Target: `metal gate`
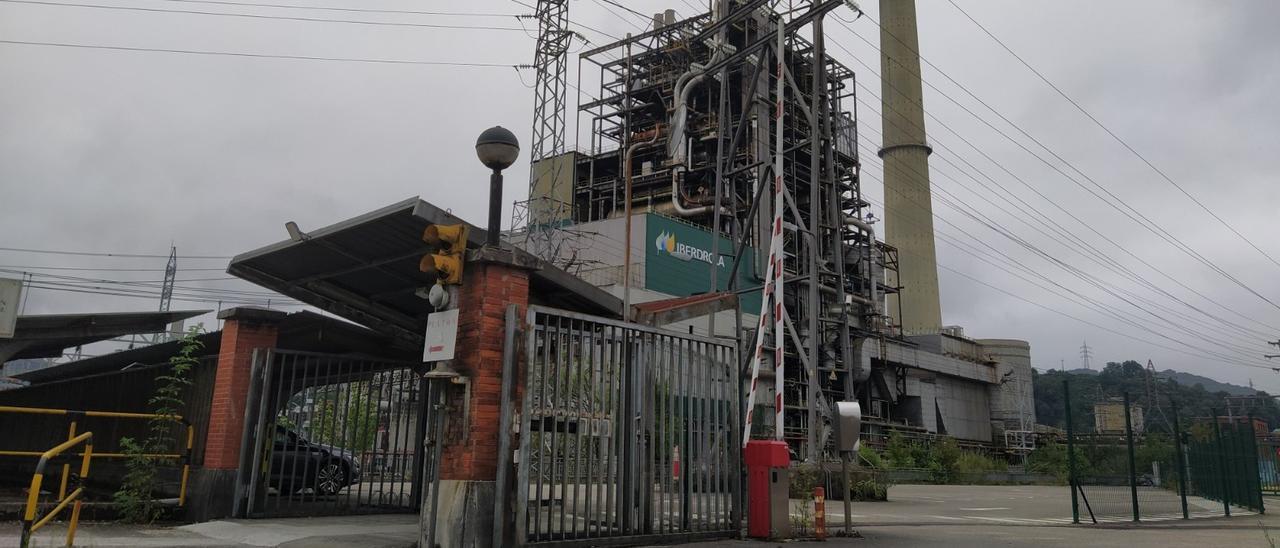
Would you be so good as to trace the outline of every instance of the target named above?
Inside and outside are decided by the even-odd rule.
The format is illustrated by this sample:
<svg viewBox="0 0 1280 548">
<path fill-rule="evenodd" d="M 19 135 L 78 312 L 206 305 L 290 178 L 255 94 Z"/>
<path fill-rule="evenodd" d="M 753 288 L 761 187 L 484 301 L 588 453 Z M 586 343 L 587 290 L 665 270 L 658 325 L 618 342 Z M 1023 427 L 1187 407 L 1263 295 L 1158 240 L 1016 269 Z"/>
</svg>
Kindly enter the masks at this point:
<svg viewBox="0 0 1280 548">
<path fill-rule="evenodd" d="M 525 376 L 518 462 L 516 536 L 527 544 L 632 544 L 732 536 L 739 532 L 739 502 L 738 418 L 740 393 L 735 347 L 723 341 L 540 307 L 530 306 L 526 323 Z"/>
<path fill-rule="evenodd" d="M 420 371 L 423 364 L 285 350 L 268 350 L 255 356 L 242 462 L 244 495 L 242 516 L 255 517 L 332 515 L 381 512 L 416 512 L 420 498 L 422 461 L 420 452 L 426 424 L 422 402 L 426 392 Z"/>
</svg>

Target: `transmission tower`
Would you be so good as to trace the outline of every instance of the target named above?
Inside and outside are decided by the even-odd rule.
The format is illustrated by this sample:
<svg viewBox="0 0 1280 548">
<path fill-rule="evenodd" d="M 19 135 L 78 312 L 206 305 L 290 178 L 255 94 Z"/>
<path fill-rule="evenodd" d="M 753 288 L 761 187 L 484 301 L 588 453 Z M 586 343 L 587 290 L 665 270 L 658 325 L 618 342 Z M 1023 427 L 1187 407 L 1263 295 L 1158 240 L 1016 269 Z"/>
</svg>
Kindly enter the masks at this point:
<svg viewBox="0 0 1280 548">
<path fill-rule="evenodd" d="M 1159 396 L 1156 384 L 1156 371 L 1152 361 L 1148 359 L 1148 363 L 1145 371 L 1144 385 L 1145 391 L 1144 404 L 1145 410 L 1144 415 L 1145 419 L 1148 424 L 1155 423 L 1157 420 L 1162 423 L 1167 432 L 1172 432 L 1172 427 L 1159 402 Z"/>
<path fill-rule="evenodd" d="M 565 151 L 565 134 L 567 71 L 567 55 L 574 33 L 568 29 L 568 0 L 538 0 L 535 17 L 538 21 L 538 35 L 533 66 L 535 73 L 535 101 L 530 159 L 531 163 L 529 199 L 522 203 L 517 202 L 513 210 L 512 229 L 525 229 L 525 248 L 540 258 L 560 264 L 566 262 L 560 255 L 565 236 L 562 226 L 571 220 L 571 205 L 567 199 L 571 194 L 573 181 L 561 181 L 565 160 L 555 158 Z"/>
<path fill-rule="evenodd" d="M 1080 348 L 1080 352 L 1082 367 L 1087 370 L 1091 370 L 1091 366 L 1090 364 L 1093 353 L 1085 340 Z"/>
<path fill-rule="evenodd" d="M 171 252 L 166 267 L 164 281 L 161 293 L 159 309 L 160 312 L 167 312 L 170 310 L 176 276 L 177 268 L 176 246 L 171 246 Z M 168 340 L 169 333 L 157 333 L 153 336 L 152 343 L 159 343 Z"/>
</svg>

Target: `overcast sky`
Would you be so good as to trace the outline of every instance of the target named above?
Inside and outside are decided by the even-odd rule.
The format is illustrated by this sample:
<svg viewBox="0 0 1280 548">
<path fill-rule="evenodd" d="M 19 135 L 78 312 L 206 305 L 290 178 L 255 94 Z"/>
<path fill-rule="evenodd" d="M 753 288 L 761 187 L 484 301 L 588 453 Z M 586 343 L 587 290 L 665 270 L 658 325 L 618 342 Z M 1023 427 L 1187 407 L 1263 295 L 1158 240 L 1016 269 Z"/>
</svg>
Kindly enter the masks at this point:
<svg viewBox="0 0 1280 548">
<path fill-rule="evenodd" d="M 532 12 L 511 1 L 373 0 L 275 0 L 261 3 L 377 9 L 507 14 L 499 17 L 355 13 L 167 0 L 86 0 L 77 3 L 144 8 L 138 11 L 0 1 L 0 40 L 275 55 L 498 64 L 494 67 L 387 64 L 107 50 L 0 43 L 0 247 L 165 255 L 172 242 L 179 250 L 179 295 L 216 301 L 214 290 L 263 291 L 225 276 L 226 259 L 191 259 L 183 256 L 228 256 L 279 240 L 289 219 L 310 230 L 417 194 L 481 224 L 486 204 L 486 172 L 473 156 L 474 137 L 486 127 L 501 123 L 527 142 L 533 110 L 532 72 L 509 67 L 532 60 L 534 39 L 512 15 Z M 970 336 L 1027 339 L 1037 368 L 1079 367 L 1079 347 L 1087 339 L 1096 363 L 1132 359 L 1280 392 L 1280 375 L 1265 368 L 1263 334 L 1280 339 L 1280 309 L 1248 290 L 1280 304 L 1280 267 L 1231 232 L 1106 134 L 944 0 L 919 0 L 920 43 L 925 65 L 927 126 L 935 151 L 932 163 L 944 323 L 963 325 Z M 1264 0 L 1226 2 L 1077 2 L 957 0 L 960 6 L 1161 170 L 1274 258 L 1280 256 L 1280 186 L 1274 183 L 1280 88 L 1280 3 Z M 847 24 L 828 18 L 829 47 L 875 94 L 860 89 L 861 138 L 870 150 L 879 146 L 878 79 L 879 58 L 871 44 L 879 40 L 877 2 L 862 2 L 869 16 Z M 95 279 L 159 281 L 165 260 L 0 252 L 0 268 Z M 158 300 L 60 290 L 121 286 L 36 276 L 25 313 L 152 309 Z M 570 19 L 613 35 L 641 31 L 640 18 L 592 0 L 570 3 Z M 1106 196 L 1091 179 L 1240 283 L 1233 283 L 1078 186 Z M 390 22 L 397 26 L 217 16 L 172 10 Z M 1048 260 L 944 203 L 945 198 L 1059 260 Z M 670 7 L 689 17 L 694 0 L 625 2 L 644 14 Z M 868 154 L 863 191 L 880 203 L 880 163 Z M 1142 328 L 1051 293 L 1076 291 Z M 1064 160 L 1064 165 L 948 79 L 947 75 Z M 1082 252 L 1061 242 L 1050 221 L 1098 251 Z M 976 119 L 975 114 L 1078 181 L 1079 185 Z M 1113 272 L 1122 267 L 1198 310 Z M 154 269 L 150 272 L 43 270 L 30 267 Z M 524 198 L 522 176 L 508 177 L 508 198 Z M 1003 255 L 1027 271 L 1004 265 L 1040 287 L 992 266 Z M 216 308 L 217 302 L 175 302 L 174 308 Z M 266 294 L 222 293 L 227 299 L 266 300 Z M 1224 354 L 1260 369 L 1207 358 Z M 1115 295 L 1081 280 L 1093 275 Z M 453 29 L 404 24 L 499 27 Z M 834 14 L 850 22 L 854 14 L 843 7 Z M 1010 201 L 1040 213 L 1020 213 Z M 597 44 L 608 38 L 583 30 Z"/>
</svg>

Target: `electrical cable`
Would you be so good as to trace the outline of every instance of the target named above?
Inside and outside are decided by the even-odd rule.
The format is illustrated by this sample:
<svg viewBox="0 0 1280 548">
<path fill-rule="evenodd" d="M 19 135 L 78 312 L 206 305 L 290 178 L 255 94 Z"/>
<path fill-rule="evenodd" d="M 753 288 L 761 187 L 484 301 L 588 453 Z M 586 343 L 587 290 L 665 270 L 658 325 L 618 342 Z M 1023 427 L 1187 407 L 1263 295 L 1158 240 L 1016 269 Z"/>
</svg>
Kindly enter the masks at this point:
<svg viewBox="0 0 1280 548">
<path fill-rule="evenodd" d="M 157 258 L 168 259 L 170 255 L 123 253 L 91 252 L 87 252 L 22 248 L 0 247 L 0 251 L 47 254 L 78 256 L 112 257 L 119 258 Z M 183 255 L 182 259 L 211 259 L 222 260 L 234 258 L 230 256 L 195 255 Z M 9 42 L 4 40 L 0 40 L 0 42 Z"/>
<path fill-rule="evenodd" d="M 310 17 L 234 13 L 158 8 L 149 8 L 133 6 L 118 6 L 37 0 L 0 0 L 0 2 L 18 4 L 132 11 L 155 13 L 167 13 L 270 20 L 276 20 L 381 26 L 430 28 L 438 29 L 459 30 L 521 31 L 520 27 L 504 27 L 480 25 L 455 25 L 420 23 L 314 18 Z"/>
<path fill-rule="evenodd" d="M 931 114 L 925 109 L 925 114 L 932 120 L 938 123 L 970 147 L 1037 195 L 1074 220 L 1079 224 L 1122 251 L 1176 284 L 1204 299 L 1215 304 L 1232 313 L 1270 329 L 1275 329 L 1274 327 L 1267 325 L 1252 318 L 1240 314 L 1235 308 L 1229 307 L 1209 297 L 1185 284 L 1184 282 L 1171 276 L 1167 273 L 1151 264 L 1137 255 L 1127 248 L 1114 241 L 1114 240 L 1098 231 L 1092 224 L 1084 221 L 1055 201 L 1046 196 L 1023 179 L 1015 174 L 1002 164 L 993 158 L 967 138 L 960 134 L 949 125 Z M 1075 235 L 1073 231 L 1066 231 L 1068 238 L 1078 241 L 1113 263 L 1118 267 L 1127 271 L 1134 276 L 1138 276 L 1122 264 L 1099 250 L 1088 244 Z M 966 160 L 961 155 L 956 154 L 957 158 L 995 184 L 1007 193 L 1017 198 L 1025 204 L 1026 202 L 1019 197 L 1014 193 L 1001 185 L 988 175 Z M 879 78 L 875 70 L 870 67 L 857 56 L 837 41 L 832 40 L 835 44 L 847 53 L 854 57 L 857 62 L 868 69 L 871 73 Z M 1152 284 L 1144 278 L 1142 283 L 1148 284 L 1154 289 L 1172 298 L 1180 301 L 1187 306 L 1198 309 L 1197 311 L 1204 313 L 1203 311 Z M 955 99 L 930 84 L 931 88 L 945 96 L 954 103 L 959 104 Z M 1065 231 L 1065 228 L 1060 225 L 1050 217 L 1041 213 L 1042 218 L 1047 219 L 1060 229 Z M 857 82 L 858 86 L 865 90 L 873 96 L 878 98 L 874 92 L 860 82 Z M 947 146 L 935 138 L 933 141 L 945 150 L 950 150 Z M 864 102 L 862 103 L 874 112 L 874 108 Z M 978 117 L 975 113 L 968 111 L 971 116 Z M 892 87 L 897 88 L 890 83 L 886 82 Z M 867 40 L 858 36 L 866 43 Z M 969 178 L 974 178 L 970 174 Z M 999 197 L 1004 195 L 997 194 Z M 982 183 L 975 179 L 976 182 Z"/>
<path fill-rule="evenodd" d="M 1070 292 L 1080 298 L 1088 300 L 1096 311 L 1114 318 L 1133 326 L 1163 337 L 1168 338 L 1151 330 L 1144 325 L 1140 325 L 1131 320 L 1119 316 L 1117 312 L 1108 307 L 1103 303 L 1069 288 L 1051 279 L 1044 273 L 1021 264 L 1015 259 L 1000 251 L 984 240 L 977 237 L 946 219 L 940 215 L 935 213 L 933 217 L 944 223 L 951 225 L 973 241 L 977 242 L 990 249 L 1009 263 L 1033 276 L 1041 279 L 1065 291 Z M 940 197 L 940 201 L 953 209 L 973 218 L 998 233 L 1015 240 L 1022 245 L 1030 245 L 1025 242 L 1019 241 L 1005 229 L 991 226 L 988 222 L 973 216 L 972 212 L 966 211 L 964 207 L 956 205 L 944 197 Z M 1083 276 L 1076 270 L 1050 256 L 1042 251 L 1032 249 L 1052 262 L 1055 262 L 1086 282 L 1123 300 L 1123 298 L 1102 287 L 1095 282 Z M 1257 354 L 1238 345 L 1225 345 L 1222 339 L 1204 339 L 1208 342 L 1217 344 L 1252 359 Z M 1202 334 L 1163 318 L 1156 316 L 1158 320 L 1163 320 L 1172 327 L 1196 338 Z M 1125 301 L 1142 311 L 1151 313 L 1143 308 L 1127 300 Z M 974 255 L 983 255 L 980 250 Z M 1247 342 L 1257 342 L 1251 339 Z M 1226 356 L 1219 356 L 1225 358 L 1230 358 Z"/>
<path fill-rule="evenodd" d="M 0 39 L 0 43 L 8 44 L 123 51 L 136 52 L 149 52 L 254 58 L 365 63 L 380 64 L 473 67 L 485 67 L 508 68 L 521 66 L 513 64 L 430 61 L 385 59 L 351 58 L 265 54 L 241 52 L 134 47 L 88 44 L 8 40 Z"/>
<path fill-rule="evenodd" d="M 947 1 L 1025 67 L 1106 133 L 1165 180 L 1239 238 L 1276 265 L 1280 267 L 1280 262 L 1260 248 L 1202 202 L 1191 194 L 1182 186 L 1176 182 L 1165 172 L 1140 153 L 1076 101 L 1013 50 L 987 28 L 952 0 Z"/>
<path fill-rule="evenodd" d="M 938 88 L 918 74 L 922 82 L 951 101 L 973 117 L 1041 162 L 1141 226 L 1159 237 L 1175 248 L 1190 256 L 1260 299 L 1280 310 L 1280 305 L 1257 291 L 1209 260 L 1133 207 L 1017 125 L 927 59 L 921 55 L 920 59 L 1020 133 L 1111 198 L 1105 198 L 1038 154 L 1032 151 L 1019 141 L 1013 138 Z M 878 51 L 879 47 L 846 25 L 845 26 L 852 34 Z M 882 31 L 901 43 L 905 43 L 880 25 L 875 19 L 867 16 Z"/>
<path fill-rule="evenodd" d="M 950 161 L 946 155 L 936 155 L 936 157 L 959 171 L 994 195 L 1001 198 L 1020 211 L 1022 215 L 1013 214 L 992 201 L 984 199 L 1009 215 L 1072 250 L 1084 258 L 1167 297 L 1187 307 L 1216 321 L 1265 337 L 1266 333 L 1237 324 L 1194 305 L 1161 288 L 1086 242 L 1042 212 L 984 173 L 982 174 L 1003 192 L 997 192 L 978 179 Z M 1061 239 L 1049 234 L 1032 224 L 1030 219 L 1043 224 L 1056 233 L 1079 246 L 1079 249 L 1065 244 Z M 1160 270 L 1104 235 L 1098 234 L 1103 238 L 1154 270 Z M 976 196 L 980 197 L 979 193 L 934 166 L 934 170 Z M 1235 311 L 1180 282 L 1175 278 L 1170 278 L 1203 298 L 1228 310 Z M 1027 207 L 1026 209 L 1009 200 L 1008 196 L 1012 196 Z M 953 152 L 939 141 L 935 141 L 944 151 Z M 1236 312 L 1242 316 L 1268 328 L 1264 323 L 1252 319 Z M 974 165 L 961 158 L 968 165 L 981 173 Z M 1068 212 L 1069 215 L 1079 223 L 1085 223 Z M 859 98 L 859 102 L 871 108 Z"/>
<path fill-rule="evenodd" d="M 40 266 L 18 265 L 0 265 L 0 269 L 9 269 L 21 271 L 34 270 L 80 271 L 121 272 L 165 272 L 165 267 L 151 268 L 107 268 L 73 267 Z M 188 272 L 225 272 L 226 268 L 180 268 L 179 271 Z"/>
<path fill-rule="evenodd" d="M 325 6 L 275 4 L 251 2 L 235 2 L 223 0 L 161 0 L 171 2 L 219 5 L 277 8 L 362 13 L 395 14 L 444 16 L 481 17 L 496 17 L 500 18 L 517 17 L 517 14 L 476 12 L 453 12 L 402 10 L 334 7 Z"/>
<path fill-rule="evenodd" d="M 1257 355 L 1243 347 L 1224 344 L 1221 339 L 1208 339 L 1201 334 L 1161 316 L 1114 292 L 1086 274 L 1013 234 L 1001 225 L 975 210 L 972 206 L 952 196 L 964 206 L 956 205 L 944 195 L 939 197 L 939 201 L 1003 236 L 1008 238 L 1036 254 L 1103 291 L 1164 323 L 1193 337 L 1198 337 L 1210 343 L 1215 343 L 1228 349 L 1251 357 Z M 1134 326 L 1171 341 L 1186 345 L 1186 343 L 1150 329 L 1144 325 L 1129 322 Z M 1039 273 L 1034 274 L 1063 289 L 1086 298 L 1075 291 L 1053 281 Z M 998 253 L 1001 253 L 984 241 L 974 239 Z M 1229 359 L 1229 356 L 1221 355 L 1222 359 Z M 1009 260 L 1014 260 L 1006 255 Z"/>
</svg>

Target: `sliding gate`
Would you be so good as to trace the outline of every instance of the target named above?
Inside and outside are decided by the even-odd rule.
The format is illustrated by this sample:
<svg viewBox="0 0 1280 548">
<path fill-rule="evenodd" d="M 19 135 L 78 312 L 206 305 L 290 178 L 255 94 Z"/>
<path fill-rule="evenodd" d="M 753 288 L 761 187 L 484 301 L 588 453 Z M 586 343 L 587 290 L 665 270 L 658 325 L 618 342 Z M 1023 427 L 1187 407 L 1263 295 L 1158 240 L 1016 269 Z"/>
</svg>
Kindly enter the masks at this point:
<svg viewBox="0 0 1280 548">
<path fill-rule="evenodd" d="M 739 390 L 735 348 L 727 342 L 531 305 L 528 312 L 525 354 L 525 384 L 518 464 L 516 534 L 528 544 L 627 544 L 735 536 L 739 532 L 738 491 Z"/>
</svg>

